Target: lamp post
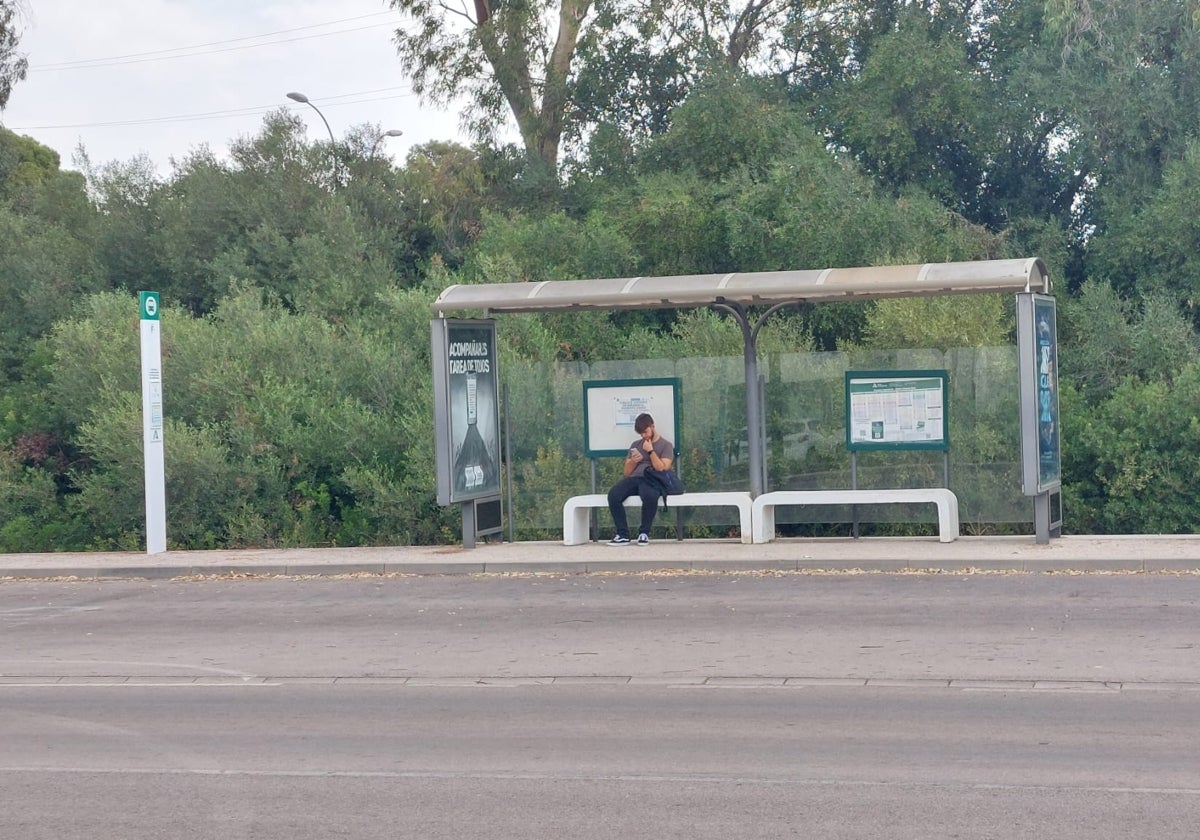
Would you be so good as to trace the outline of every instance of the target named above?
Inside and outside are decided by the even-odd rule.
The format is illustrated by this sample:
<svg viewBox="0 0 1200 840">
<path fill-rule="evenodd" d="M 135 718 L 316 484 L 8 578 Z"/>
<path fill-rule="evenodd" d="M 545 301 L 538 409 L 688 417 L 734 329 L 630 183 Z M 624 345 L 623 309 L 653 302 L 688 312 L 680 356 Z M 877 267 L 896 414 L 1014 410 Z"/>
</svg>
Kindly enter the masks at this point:
<svg viewBox="0 0 1200 840">
<path fill-rule="evenodd" d="M 287 98 L 300 103 L 309 105 L 320 116 L 326 127 L 332 143 L 336 146 L 336 140 L 328 121 L 320 110 L 305 94 L 298 92 L 290 92 L 286 94 Z"/>
<path fill-rule="evenodd" d="M 403 133 L 400 129 L 391 129 L 380 134 L 374 141 L 367 156 L 368 160 L 373 159 L 377 148 L 380 142 L 386 137 L 400 137 Z"/>
</svg>

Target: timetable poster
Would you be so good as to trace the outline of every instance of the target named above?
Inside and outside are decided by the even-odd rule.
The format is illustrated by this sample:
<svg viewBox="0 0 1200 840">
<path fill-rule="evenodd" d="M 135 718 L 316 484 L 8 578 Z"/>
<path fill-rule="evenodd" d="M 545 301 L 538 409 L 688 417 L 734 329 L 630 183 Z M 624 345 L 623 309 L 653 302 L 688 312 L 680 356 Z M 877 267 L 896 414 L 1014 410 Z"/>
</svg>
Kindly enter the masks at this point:
<svg viewBox="0 0 1200 840">
<path fill-rule="evenodd" d="M 850 449 L 882 448 L 887 449 L 948 449 L 947 421 L 947 373 L 943 371 L 854 371 L 846 373 L 847 445 Z"/>
</svg>

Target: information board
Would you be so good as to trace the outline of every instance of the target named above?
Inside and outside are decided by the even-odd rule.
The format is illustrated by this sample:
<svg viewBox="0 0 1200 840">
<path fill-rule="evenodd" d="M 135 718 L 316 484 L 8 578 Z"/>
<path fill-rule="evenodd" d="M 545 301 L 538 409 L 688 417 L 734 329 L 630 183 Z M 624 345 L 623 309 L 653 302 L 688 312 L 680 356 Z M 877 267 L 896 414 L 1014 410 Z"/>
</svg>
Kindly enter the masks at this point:
<svg viewBox="0 0 1200 840">
<path fill-rule="evenodd" d="M 851 450 L 891 449 L 895 450 L 914 449 L 948 450 L 948 373 L 943 370 L 920 370 L 916 371 L 848 371 L 845 376 L 846 446 Z"/>
<path fill-rule="evenodd" d="M 655 379 L 588 381 L 583 382 L 584 405 L 585 453 L 588 457 L 624 456 L 638 435 L 634 428 L 636 417 L 643 412 L 653 416 L 658 434 L 670 441 L 678 454 L 681 445 L 679 437 L 679 391 L 680 381 L 677 377 Z"/>
</svg>

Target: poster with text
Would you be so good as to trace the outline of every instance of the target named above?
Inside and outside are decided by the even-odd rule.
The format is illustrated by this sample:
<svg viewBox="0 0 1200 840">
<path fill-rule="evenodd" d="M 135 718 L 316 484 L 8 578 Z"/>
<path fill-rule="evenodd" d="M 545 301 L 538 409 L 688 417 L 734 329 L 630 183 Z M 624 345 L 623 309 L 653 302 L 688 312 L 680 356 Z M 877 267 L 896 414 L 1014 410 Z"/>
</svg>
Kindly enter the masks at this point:
<svg viewBox="0 0 1200 840">
<path fill-rule="evenodd" d="M 845 375 L 846 423 L 846 446 L 851 450 L 884 449 L 949 449 L 947 419 L 948 375 L 946 371 L 849 371 Z"/>
<path fill-rule="evenodd" d="M 437 464 L 439 504 L 450 504 L 483 497 L 498 496 L 500 492 L 499 394 L 494 321 L 435 319 L 431 326 L 435 388 L 435 445 Z"/>
<path fill-rule="evenodd" d="M 655 379 L 593 381 L 584 381 L 585 454 L 589 457 L 625 456 L 630 444 L 639 436 L 634 427 L 637 416 L 647 412 L 654 420 L 657 433 L 672 443 L 676 451 L 680 452 L 679 427 L 679 378 L 659 378 Z"/>
</svg>

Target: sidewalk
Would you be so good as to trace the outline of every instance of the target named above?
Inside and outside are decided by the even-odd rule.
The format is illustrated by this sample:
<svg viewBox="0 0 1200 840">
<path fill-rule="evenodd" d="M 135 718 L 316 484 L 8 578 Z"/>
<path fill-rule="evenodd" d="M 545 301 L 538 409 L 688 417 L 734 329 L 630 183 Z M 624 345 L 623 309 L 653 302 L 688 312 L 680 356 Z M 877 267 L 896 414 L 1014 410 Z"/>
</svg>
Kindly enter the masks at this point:
<svg viewBox="0 0 1200 840">
<path fill-rule="evenodd" d="M 949 544 L 933 538 L 785 539 L 762 545 L 744 545 L 734 540 L 657 540 L 649 546 L 610 547 L 601 542 L 569 547 L 557 542 L 483 543 L 470 551 L 459 546 L 415 546 L 344 548 L 171 551 L 154 555 L 132 552 L 17 554 L 0 555 L 0 579 L 101 578 L 168 578 L 210 575 L 250 575 L 425 574 L 582 573 L 672 571 L 742 572 L 811 570 L 885 572 L 925 571 L 936 572 L 1182 572 L 1200 574 L 1200 535 L 1133 535 L 1097 537 L 1068 535 L 1039 546 L 1032 537 L 962 537 Z"/>
</svg>

